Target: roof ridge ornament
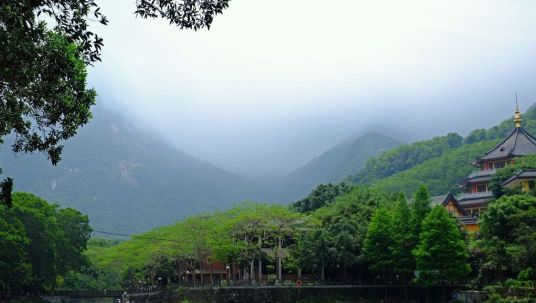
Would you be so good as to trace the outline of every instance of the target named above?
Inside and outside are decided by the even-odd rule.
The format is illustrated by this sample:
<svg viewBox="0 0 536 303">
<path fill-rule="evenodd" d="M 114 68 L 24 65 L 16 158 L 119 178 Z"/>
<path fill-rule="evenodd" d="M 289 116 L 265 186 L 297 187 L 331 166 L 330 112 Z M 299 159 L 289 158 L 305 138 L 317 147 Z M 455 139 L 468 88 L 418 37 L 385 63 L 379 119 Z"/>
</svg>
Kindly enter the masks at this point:
<svg viewBox="0 0 536 303">
<path fill-rule="evenodd" d="M 521 114 L 519 109 L 517 97 L 517 92 L 516 95 L 516 108 L 514 118 L 515 127 L 517 128 L 521 128 L 522 122 Z"/>
</svg>

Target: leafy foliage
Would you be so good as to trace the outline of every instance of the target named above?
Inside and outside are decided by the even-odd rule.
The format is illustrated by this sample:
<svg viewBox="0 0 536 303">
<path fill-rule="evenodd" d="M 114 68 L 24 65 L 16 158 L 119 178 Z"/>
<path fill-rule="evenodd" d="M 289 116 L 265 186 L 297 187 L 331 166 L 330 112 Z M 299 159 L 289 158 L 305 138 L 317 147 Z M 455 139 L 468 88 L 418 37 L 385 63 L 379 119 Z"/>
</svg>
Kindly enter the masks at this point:
<svg viewBox="0 0 536 303">
<path fill-rule="evenodd" d="M 418 281 L 424 284 L 442 284 L 446 282 L 454 282 L 466 276 L 470 271 L 470 267 L 467 261 L 468 255 L 467 248 L 458 227 L 443 206 L 437 204 L 426 217 L 422 224 L 422 231 L 419 237 L 419 243 L 414 252 L 416 260 L 417 271 L 419 272 Z"/>
<path fill-rule="evenodd" d="M 408 204 L 405 196 L 402 194 L 398 196 L 398 200 L 393 208 L 392 222 L 393 228 L 393 236 L 394 244 L 392 251 L 394 261 L 393 268 L 394 272 L 399 275 L 402 282 L 408 282 L 413 274 L 415 267 L 415 261 L 412 254 L 412 251 L 416 244 L 417 235 L 414 234 L 415 230 L 413 229 L 411 220 L 412 216 L 411 210 Z"/>
<path fill-rule="evenodd" d="M 425 184 L 432 195 L 442 195 L 450 191 L 456 193 L 460 191 L 458 184 L 470 173 L 476 169 L 470 165 L 478 155 L 480 155 L 494 146 L 499 141 L 484 141 L 476 143 L 464 145 L 459 148 L 450 150 L 438 157 L 430 159 L 412 168 L 395 174 L 391 176 L 373 183 L 371 187 L 377 190 L 393 192 L 402 192 L 408 195 L 412 194 L 420 185 Z"/>
<path fill-rule="evenodd" d="M 60 209 L 35 196 L 25 193 L 14 193 L 13 198 L 13 207 L 9 209 L 4 207 L 0 208 L 0 263 L 0 291 L 9 293 L 36 292 L 57 288 L 57 277 L 66 275 L 70 272 L 77 272 L 87 266 L 87 260 L 83 254 L 91 231 L 87 217 L 73 209 Z"/>
<path fill-rule="evenodd" d="M 305 213 L 316 210 L 329 204 L 333 202 L 337 198 L 346 194 L 352 190 L 352 186 L 345 183 L 341 183 L 337 184 L 327 183 L 329 184 L 321 184 L 316 187 L 308 196 L 292 204 L 291 206 L 299 212 Z"/>
<path fill-rule="evenodd" d="M 186 270 L 192 271 L 207 268 L 210 263 L 217 262 L 228 264 L 235 264 L 248 273 L 254 260 L 266 260 L 263 253 L 266 249 L 277 255 L 278 250 L 285 249 L 290 243 L 289 241 L 297 237 L 300 230 L 310 225 L 309 220 L 302 215 L 291 211 L 287 207 L 247 202 L 227 211 L 200 215 L 191 217 L 172 226 L 158 228 L 133 239 L 103 250 L 98 254 L 89 253 L 99 268 L 113 268 L 122 276 L 134 283 L 140 278 L 155 276 L 155 272 L 166 266 L 161 262 L 154 264 L 155 258 L 172 258 L 183 269 L 181 273 L 175 272 L 166 272 L 170 280 L 180 281 L 179 274 L 183 275 Z M 166 239 L 171 241 L 162 241 L 158 239 Z M 129 272 L 135 273 L 130 276 Z"/>
<path fill-rule="evenodd" d="M 432 158 L 438 157 L 448 150 L 457 148 L 462 145 L 463 138 L 454 132 L 442 137 L 436 137 L 432 139 L 401 146 L 388 151 L 377 157 L 370 158 L 366 163 L 364 168 L 353 178 L 356 183 L 361 184 L 370 184 L 375 181 L 385 178 L 402 171 L 410 168 Z"/>
<path fill-rule="evenodd" d="M 536 198 L 529 195 L 515 195 L 511 196 L 505 196 L 498 199 L 491 203 L 481 217 L 481 236 L 482 238 L 480 243 L 485 255 L 484 263 L 481 269 L 481 277 L 485 282 L 494 281 L 503 281 L 509 278 L 516 278 L 520 273 L 528 268 L 536 269 Z"/>
<path fill-rule="evenodd" d="M 370 268 L 373 272 L 380 273 L 384 275 L 392 273 L 394 268 L 394 258 L 392 258 L 395 245 L 393 219 L 390 212 L 385 208 L 381 207 L 374 214 L 369 225 L 366 238 L 364 244 L 364 250 L 367 260 L 370 264 Z"/>
<path fill-rule="evenodd" d="M 417 190 L 414 195 L 413 204 L 411 210 L 411 227 L 413 230 L 413 234 L 418 237 L 421 232 L 421 225 L 426 216 L 430 213 L 431 209 L 431 198 L 428 191 L 427 187 L 425 185 L 421 185 Z"/>
<path fill-rule="evenodd" d="M 197 30 L 205 27 L 210 28 L 215 15 L 221 14 L 229 5 L 229 0 L 182 0 L 178 1 L 174 0 L 136 0 L 137 8 L 135 13 L 143 18 L 153 18 L 160 17 L 169 20 L 170 24 L 176 25 L 182 29 L 184 28 Z"/>
</svg>

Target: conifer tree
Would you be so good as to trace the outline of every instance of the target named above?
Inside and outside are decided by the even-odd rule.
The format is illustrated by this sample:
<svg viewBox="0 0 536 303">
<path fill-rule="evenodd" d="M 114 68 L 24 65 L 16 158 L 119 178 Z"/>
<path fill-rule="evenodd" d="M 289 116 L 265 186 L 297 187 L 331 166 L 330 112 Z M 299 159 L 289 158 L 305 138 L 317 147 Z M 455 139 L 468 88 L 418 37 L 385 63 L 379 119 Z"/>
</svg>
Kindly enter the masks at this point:
<svg viewBox="0 0 536 303">
<path fill-rule="evenodd" d="M 383 275 L 384 278 L 388 277 L 393 271 L 394 262 L 393 255 L 393 250 L 395 243 L 393 236 L 393 222 L 391 214 L 386 208 L 380 207 L 382 208 L 377 209 L 371 219 L 364 244 L 365 255 L 369 263 L 369 267 L 372 271 Z"/>
<path fill-rule="evenodd" d="M 427 285 L 434 285 L 443 284 L 446 282 L 455 282 L 467 275 L 470 271 L 470 266 L 467 261 L 468 257 L 468 252 L 460 231 L 454 221 L 449 215 L 447 211 L 440 205 L 436 205 L 423 221 L 419 243 L 413 253 L 416 259 L 416 268 L 419 274 L 417 282 Z"/>
<path fill-rule="evenodd" d="M 415 261 L 412 252 L 415 246 L 414 239 L 412 232 L 411 217 L 411 212 L 406 197 L 402 194 L 400 194 L 393 211 L 393 233 L 394 245 L 392 253 L 393 253 L 394 265 L 394 271 L 399 277 L 401 282 L 407 282 L 412 275 L 415 268 Z"/>
<path fill-rule="evenodd" d="M 421 185 L 417 190 L 414 195 L 414 200 L 412 204 L 411 211 L 411 227 L 413 232 L 414 240 L 414 245 L 416 245 L 418 241 L 421 228 L 422 222 L 429 212 L 430 212 L 431 208 L 430 206 L 431 200 L 427 187 L 425 185 Z"/>
</svg>

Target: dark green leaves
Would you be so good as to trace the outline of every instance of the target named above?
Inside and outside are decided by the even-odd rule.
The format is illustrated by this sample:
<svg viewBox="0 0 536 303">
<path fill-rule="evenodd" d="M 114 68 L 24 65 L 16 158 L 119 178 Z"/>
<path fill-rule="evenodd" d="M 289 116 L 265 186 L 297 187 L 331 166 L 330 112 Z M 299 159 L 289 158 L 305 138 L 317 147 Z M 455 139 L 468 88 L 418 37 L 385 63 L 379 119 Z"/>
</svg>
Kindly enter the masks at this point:
<svg viewBox="0 0 536 303">
<path fill-rule="evenodd" d="M 419 237 L 419 243 L 414 253 L 419 274 L 418 282 L 428 285 L 439 285 L 448 282 L 453 283 L 466 276 L 470 271 L 467 248 L 463 239 L 461 233 L 453 219 L 449 215 L 443 206 L 437 204 L 426 217 L 422 224 L 422 230 Z"/>
<path fill-rule="evenodd" d="M 0 183 L 0 204 L 4 204 L 6 207 L 11 208 L 12 206 L 12 195 L 11 195 L 13 188 L 13 179 L 8 177 Z"/>
<path fill-rule="evenodd" d="M 155 18 L 160 17 L 168 20 L 170 24 L 175 25 L 182 29 L 192 29 L 197 30 L 205 27 L 210 28 L 215 15 L 221 14 L 228 6 L 230 0 L 136 0 L 137 9 L 134 13 L 143 18 Z"/>
</svg>

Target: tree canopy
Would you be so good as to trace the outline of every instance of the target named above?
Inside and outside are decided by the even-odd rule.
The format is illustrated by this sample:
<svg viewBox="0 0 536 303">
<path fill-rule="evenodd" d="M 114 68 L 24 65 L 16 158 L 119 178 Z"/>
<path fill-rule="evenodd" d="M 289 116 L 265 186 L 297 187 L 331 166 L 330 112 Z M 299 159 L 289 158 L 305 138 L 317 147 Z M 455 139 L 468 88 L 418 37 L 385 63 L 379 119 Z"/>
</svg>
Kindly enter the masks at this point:
<svg viewBox="0 0 536 303">
<path fill-rule="evenodd" d="M 9 209 L 0 205 L 0 292 L 5 293 L 39 292 L 45 290 L 51 290 L 59 286 L 57 278 L 68 275 L 70 271 L 78 272 L 87 267 L 88 261 L 84 254 L 91 231 L 88 218 L 76 210 L 69 208 L 61 209 L 33 195 L 25 193 L 14 193 L 13 198 L 13 207 Z"/>
<path fill-rule="evenodd" d="M 470 271 L 470 267 L 467 260 L 468 256 L 467 248 L 458 227 L 443 206 L 437 204 L 422 222 L 422 230 L 419 237 L 419 243 L 414 252 L 416 260 L 416 268 L 419 274 L 418 281 L 424 284 L 438 285 L 447 282 L 452 283 L 466 276 Z"/>
</svg>

